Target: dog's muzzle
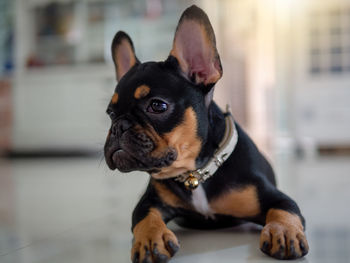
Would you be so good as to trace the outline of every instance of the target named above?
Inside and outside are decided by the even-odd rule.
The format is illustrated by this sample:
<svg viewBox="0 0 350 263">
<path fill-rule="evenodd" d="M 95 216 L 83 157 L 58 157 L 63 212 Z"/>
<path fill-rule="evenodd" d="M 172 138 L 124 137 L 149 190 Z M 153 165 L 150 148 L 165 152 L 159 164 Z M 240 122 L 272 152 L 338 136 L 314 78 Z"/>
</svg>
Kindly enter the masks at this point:
<svg viewBox="0 0 350 263">
<path fill-rule="evenodd" d="M 172 164 L 177 159 L 177 153 L 174 149 L 168 148 L 166 152 L 161 156 L 156 158 L 151 156 L 152 151 L 156 148 L 155 142 L 144 132 L 140 131 L 135 131 L 134 126 L 129 120 L 122 119 L 113 123 L 105 144 L 104 150 L 106 162 L 110 169 L 114 170 L 117 169 L 122 172 L 128 172 L 136 170 L 148 171 L 168 166 Z"/>
</svg>

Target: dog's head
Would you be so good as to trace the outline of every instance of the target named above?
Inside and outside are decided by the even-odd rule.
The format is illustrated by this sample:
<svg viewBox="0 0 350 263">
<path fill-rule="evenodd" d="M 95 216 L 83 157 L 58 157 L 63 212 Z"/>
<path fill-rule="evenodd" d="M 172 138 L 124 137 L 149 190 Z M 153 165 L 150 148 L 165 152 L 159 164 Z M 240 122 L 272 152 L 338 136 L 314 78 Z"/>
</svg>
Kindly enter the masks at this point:
<svg viewBox="0 0 350 263">
<path fill-rule="evenodd" d="M 133 44 L 129 36 L 123 32 L 118 32 L 114 38 L 112 45 L 112 55 L 115 66 L 118 83 L 108 107 L 107 112 L 111 119 L 111 125 L 104 148 L 106 162 L 111 169 L 117 169 L 123 172 L 128 172 L 134 170 L 148 171 L 155 178 L 170 178 L 187 171 L 196 169 L 196 160 L 206 140 L 208 133 L 208 108 L 212 99 L 213 87 L 222 75 L 222 67 L 216 47 L 215 36 L 207 15 L 199 8 L 191 5 L 182 15 L 176 30 L 172 49 L 167 60 L 163 62 L 153 62 L 141 63 L 135 55 Z"/>
</svg>

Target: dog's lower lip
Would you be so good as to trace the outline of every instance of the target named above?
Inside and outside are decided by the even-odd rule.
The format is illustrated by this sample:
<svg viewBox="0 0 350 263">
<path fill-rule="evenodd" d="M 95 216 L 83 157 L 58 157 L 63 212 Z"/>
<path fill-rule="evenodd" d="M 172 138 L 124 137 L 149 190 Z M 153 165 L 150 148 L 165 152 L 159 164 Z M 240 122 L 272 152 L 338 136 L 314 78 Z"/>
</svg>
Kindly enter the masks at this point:
<svg viewBox="0 0 350 263">
<path fill-rule="evenodd" d="M 111 154 L 111 159 L 115 166 L 118 167 L 118 165 L 116 165 L 117 160 L 122 157 L 123 159 L 126 158 L 133 161 L 138 163 L 138 169 L 145 170 L 144 168 L 145 168 L 148 166 L 144 163 L 138 158 L 132 154 L 128 151 L 121 148 L 120 148 L 116 150 Z"/>
<path fill-rule="evenodd" d="M 112 159 L 114 159 L 116 155 L 126 152 L 122 149 L 119 149 L 115 151 L 112 153 Z"/>
<path fill-rule="evenodd" d="M 124 152 L 124 150 L 120 148 L 117 149 L 112 152 L 111 153 L 111 157 L 113 160 L 114 155 L 116 155 L 116 154 Z"/>
</svg>

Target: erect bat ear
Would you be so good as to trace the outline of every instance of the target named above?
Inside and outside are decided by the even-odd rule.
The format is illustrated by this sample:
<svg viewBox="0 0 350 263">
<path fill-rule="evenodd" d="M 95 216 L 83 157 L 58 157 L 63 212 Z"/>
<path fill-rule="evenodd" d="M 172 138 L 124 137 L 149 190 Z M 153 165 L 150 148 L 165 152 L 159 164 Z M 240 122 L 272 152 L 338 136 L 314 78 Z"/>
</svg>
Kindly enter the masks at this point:
<svg viewBox="0 0 350 263">
<path fill-rule="evenodd" d="M 120 31 L 118 32 L 117 32 L 113 39 L 111 48 L 112 56 L 115 65 L 116 75 L 117 81 L 118 81 L 135 65 L 140 63 L 136 56 L 135 55 L 134 47 L 131 39 L 125 32 L 121 31 Z"/>
<path fill-rule="evenodd" d="M 212 85 L 216 83 L 222 76 L 222 68 L 220 58 L 216 48 L 216 41 L 213 29 L 211 25 L 208 17 L 203 10 L 194 5 L 193 5 L 184 11 L 180 19 L 176 30 L 172 49 L 169 55 L 176 58 L 183 74 L 190 80 L 191 80 L 197 84 Z"/>
</svg>

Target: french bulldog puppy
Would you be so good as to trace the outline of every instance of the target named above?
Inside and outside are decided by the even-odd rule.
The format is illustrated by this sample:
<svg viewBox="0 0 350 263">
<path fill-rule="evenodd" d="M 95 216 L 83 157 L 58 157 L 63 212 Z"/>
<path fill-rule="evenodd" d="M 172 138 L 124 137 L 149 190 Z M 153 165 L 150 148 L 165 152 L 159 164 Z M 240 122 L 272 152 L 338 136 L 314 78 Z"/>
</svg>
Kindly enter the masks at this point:
<svg viewBox="0 0 350 263">
<path fill-rule="evenodd" d="M 179 250 L 179 243 L 174 233 L 166 227 L 167 222 L 174 219 L 180 226 L 199 228 L 209 228 L 228 227 L 247 221 L 263 225 L 260 240 L 260 248 L 265 254 L 280 259 L 293 259 L 302 257 L 308 253 L 308 244 L 304 231 L 304 219 L 296 203 L 277 189 L 272 168 L 248 136 L 234 120 L 229 112 L 223 113 L 212 99 L 215 84 L 221 78 L 223 71 L 216 45 L 215 35 L 207 15 L 199 7 L 191 6 L 182 14 L 177 27 L 170 55 L 165 61 L 141 63 L 136 57 L 132 41 L 126 33 L 120 31 L 115 35 L 112 45 L 112 52 L 118 84 L 108 106 L 107 113 L 112 121 L 104 149 L 106 161 L 111 170 L 117 169 L 122 172 L 138 170 L 148 172 L 150 176 L 148 187 L 132 214 L 132 230 L 134 237 L 131 258 L 133 262 L 166 262 Z"/>
</svg>

